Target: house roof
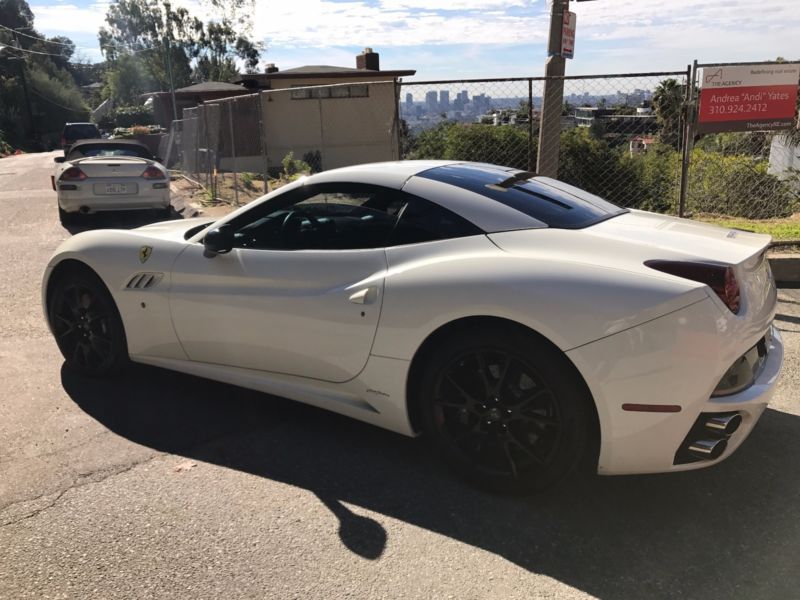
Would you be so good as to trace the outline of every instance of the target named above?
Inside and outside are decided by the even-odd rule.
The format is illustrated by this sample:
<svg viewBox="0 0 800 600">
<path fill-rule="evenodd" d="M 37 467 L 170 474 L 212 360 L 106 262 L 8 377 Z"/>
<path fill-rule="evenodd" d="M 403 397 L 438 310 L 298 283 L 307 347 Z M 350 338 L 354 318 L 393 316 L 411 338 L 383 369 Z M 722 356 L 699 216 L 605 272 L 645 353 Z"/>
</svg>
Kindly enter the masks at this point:
<svg viewBox="0 0 800 600">
<path fill-rule="evenodd" d="M 273 80 L 290 79 L 327 78 L 357 78 L 365 80 L 381 79 L 386 80 L 406 76 L 416 75 L 416 70 L 377 70 L 350 68 L 326 65 L 308 65 L 300 67 L 268 73 L 252 74 L 241 74 L 234 79 L 234 83 L 254 83 L 263 85 Z"/>
<path fill-rule="evenodd" d="M 175 94 L 193 94 L 217 92 L 236 92 L 244 90 L 242 86 L 224 82 L 211 81 L 196 84 L 175 90 Z"/>
</svg>

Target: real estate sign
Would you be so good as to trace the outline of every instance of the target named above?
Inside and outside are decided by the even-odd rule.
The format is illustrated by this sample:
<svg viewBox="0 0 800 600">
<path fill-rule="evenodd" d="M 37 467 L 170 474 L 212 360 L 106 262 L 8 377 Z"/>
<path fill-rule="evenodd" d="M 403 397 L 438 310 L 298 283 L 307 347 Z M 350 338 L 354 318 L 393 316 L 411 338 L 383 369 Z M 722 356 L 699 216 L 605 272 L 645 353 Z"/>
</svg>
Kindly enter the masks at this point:
<svg viewBox="0 0 800 600">
<path fill-rule="evenodd" d="M 564 11 L 563 15 L 562 32 L 562 41 L 560 54 L 564 58 L 572 59 L 574 54 L 575 35 L 576 27 L 576 13 L 569 11 Z"/>
<path fill-rule="evenodd" d="M 777 130 L 792 127 L 797 109 L 798 81 L 800 77 L 800 63 L 706 67 L 702 69 L 700 84 L 700 101 L 696 131 L 700 133 L 709 133 L 733 131 Z"/>
</svg>

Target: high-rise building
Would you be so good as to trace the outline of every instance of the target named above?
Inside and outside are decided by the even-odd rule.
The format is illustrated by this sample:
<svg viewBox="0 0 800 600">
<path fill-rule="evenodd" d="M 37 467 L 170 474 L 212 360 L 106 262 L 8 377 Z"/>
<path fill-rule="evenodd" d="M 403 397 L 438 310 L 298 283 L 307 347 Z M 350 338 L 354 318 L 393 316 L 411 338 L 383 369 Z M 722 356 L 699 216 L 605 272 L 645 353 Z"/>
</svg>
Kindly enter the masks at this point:
<svg viewBox="0 0 800 600">
<path fill-rule="evenodd" d="M 426 93 L 426 107 L 429 112 L 438 112 L 438 93 L 435 91 L 430 91 Z"/>
<path fill-rule="evenodd" d="M 441 90 L 439 93 L 439 102 L 440 110 L 445 111 L 450 110 L 449 91 L 445 90 Z"/>
</svg>

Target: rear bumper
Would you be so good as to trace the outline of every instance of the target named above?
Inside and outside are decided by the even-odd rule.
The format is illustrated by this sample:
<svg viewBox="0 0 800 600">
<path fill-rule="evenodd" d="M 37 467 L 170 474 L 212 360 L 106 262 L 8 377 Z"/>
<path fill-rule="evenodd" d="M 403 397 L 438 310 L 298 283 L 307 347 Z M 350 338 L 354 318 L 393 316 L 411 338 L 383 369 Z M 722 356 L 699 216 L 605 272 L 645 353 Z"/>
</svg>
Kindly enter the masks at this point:
<svg viewBox="0 0 800 600">
<path fill-rule="evenodd" d="M 772 325 L 762 322 L 754 338 L 742 337 L 740 332 L 727 326 L 714 303 L 708 299 L 656 320 L 573 350 L 567 353 L 584 376 L 596 402 L 601 430 L 601 444 L 598 468 L 600 474 L 633 474 L 690 470 L 712 465 L 730 456 L 748 436 L 766 407 L 775 389 L 783 362 L 783 343 L 776 329 L 766 359 L 760 372 L 751 386 L 731 396 L 712 398 L 711 394 L 725 372 L 732 365 L 731 349 L 740 356 L 755 344 Z M 718 459 L 676 464 L 676 454 L 702 413 L 739 412 L 743 423 L 727 440 L 727 447 Z M 626 403 L 680 407 L 674 412 L 644 412 L 625 410 L 621 406 Z"/>
<path fill-rule="evenodd" d="M 60 208 L 66 212 L 71 213 L 81 212 L 88 213 L 145 209 L 165 209 L 170 206 L 170 198 L 169 189 L 163 190 L 153 190 L 147 195 L 113 196 L 101 196 L 85 195 L 78 192 L 59 192 L 58 203 Z"/>
</svg>

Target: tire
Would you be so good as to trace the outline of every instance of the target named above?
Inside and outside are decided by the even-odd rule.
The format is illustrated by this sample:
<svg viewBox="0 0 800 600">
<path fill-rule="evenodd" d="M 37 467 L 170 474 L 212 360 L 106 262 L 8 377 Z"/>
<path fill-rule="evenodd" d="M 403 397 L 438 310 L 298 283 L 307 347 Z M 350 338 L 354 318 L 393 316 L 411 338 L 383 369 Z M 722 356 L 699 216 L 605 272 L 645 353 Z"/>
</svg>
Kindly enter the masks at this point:
<svg viewBox="0 0 800 600">
<path fill-rule="evenodd" d="M 87 268 L 73 268 L 57 274 L 48 298 L 48 320 L 58 346 L 67 364 L 85 375 L 93 377 L 107 377 L 119 373 L 128 363 L 127 344 L 123 325 L 115 302 L 99 277 Z"/>
<path fill-rule="evenodd" d="M 501 493 L 523 493 L 543 490 L 555 484 L 569 474 L 580 460 L 592 435 L 593 413 L 590 394 L 568 359 L 555 347 L 516 327 L 481 327 L 452 334 L 434 349 L 420 381 L 419 411 L 421 426 L 435 453 L 463 477 L 482 488 Z"/>
<path fill-rule="evenodd" d="M 58 209 L 60 222 L 64 225 L 71 224 L 75 222 L 75 213 L 69 213 L 65 211 L 59 206 Z"/>
</svg>

